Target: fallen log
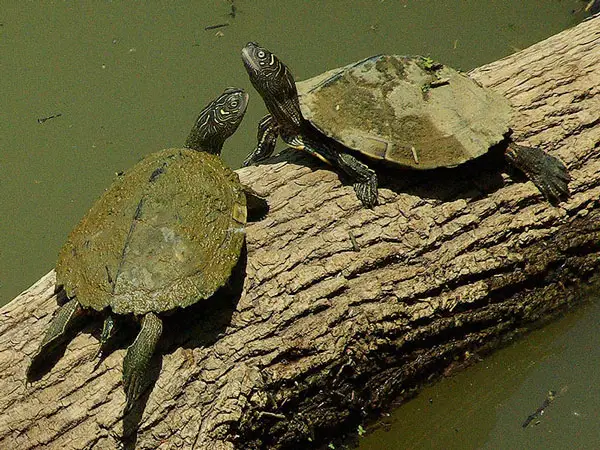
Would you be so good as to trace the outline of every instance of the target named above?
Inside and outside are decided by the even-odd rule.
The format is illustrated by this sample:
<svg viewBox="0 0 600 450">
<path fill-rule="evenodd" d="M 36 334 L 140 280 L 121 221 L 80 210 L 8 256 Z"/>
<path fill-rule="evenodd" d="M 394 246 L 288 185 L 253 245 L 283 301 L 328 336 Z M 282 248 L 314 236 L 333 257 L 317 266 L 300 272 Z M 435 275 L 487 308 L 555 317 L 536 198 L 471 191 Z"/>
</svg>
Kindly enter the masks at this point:
<svg viewBox="0 0 600 450">
<path fill-rule="evenodd" d="M 551 317 L 577 301 L 576 287 L 596 272 L 600 263 L 600 18 L 594 18 L 518 53 L 473 71 L 473 78 L 507 96 L 518 112 L 513 120 L 517 141 L 542 147 L 569 165 L 571 199 L 555 208 L 543 200 L 534 185 L 503 177 L 503 187 L 489 187 L 490 172 L 468 168 L 424 174 L 384 172 L 379 206 L 372 210 L 361 208 L 351 186 L 341 184 L 338 176 L 311 159 L 287 151 L 264 165 L 238 170 L 242 180 L 267 197 L 272 209 L 267 218 L 247 228 L 247 266 L 243 289 L 233 310 L 212 305 L 180 319 L 175 314 L 165 326 L 166 339 L 155 369 L 155 382 L 141 405 L 123 418 L 124 395 L 120 381 L 125 342 L 98 364 L 95 358 L 100 320 L 90 324 L 65 347 L 64 353 L 35 383 L 25 383 L 25 370 L 57 305 L 53 271 L 0 310 L 0 448 L 136 448 L 143 449 L 190 448 L 209 449 L 306 447 L 397 398 L 403 396 L 476 351 L 490 349 L 541 319 Z"/>
</svg>

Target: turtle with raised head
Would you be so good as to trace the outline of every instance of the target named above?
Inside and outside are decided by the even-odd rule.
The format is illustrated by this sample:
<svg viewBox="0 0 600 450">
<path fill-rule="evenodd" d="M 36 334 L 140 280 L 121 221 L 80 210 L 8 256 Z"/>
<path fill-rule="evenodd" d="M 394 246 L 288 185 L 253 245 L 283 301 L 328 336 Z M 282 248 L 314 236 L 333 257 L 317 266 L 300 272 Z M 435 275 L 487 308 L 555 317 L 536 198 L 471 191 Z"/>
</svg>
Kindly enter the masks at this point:
<svg viewBox="0 0 600 450">
<path fill-rule="evenodd" d="M 28 369 L 28 379 L 36 366 L 43 362 L 52 348 L 65 340 L 68 329 L 74 329 L 77 318 L 94 311 L 105 314 L 100 349 L 112 334 L 115 314 L 134 316 L 142 325 L 134 342 L 128 347 L 123 363 L 123 383 L 126 396 L 126 410 L 130 409 L 145 386 L 145 373 L 162 331 L 161 314 L 189 306 L 210 297 L 227 282 L 240 257 L 245 237 L 244 228 L 248 215 L 260 216 L 266 212 L 266 202 L 240 183 L 238 176 L 219 158 L 224 141 L 233 134 L 241 122 L 247 107 L 248 95 L 241 89 L 230 88 L 203 109 L 196 121 L 183 148 L 172 148 L 150 154 L 113 182 L 72 231 L 60 252 L 56 268 L 57 287 L 63 287 L 69 300 L 56 313 Z"/>
<path fill-rule="evenodd" d="M 242 58 L 252 84 L 262 97 L 269 113 L 260 122 L 258 128 L 258 143 L 255 149 L 245 160 L 244 165 L 260 162 L 272 154 L 279 135 L 291 147 L 306 151 L 345 173 L 352 180 L 358 199 L 369 208 L 377 204 L 377 174 L 367 165 L 375 159 L 399 168 L 416 169 L 431 169 L 456 166 L 485 154 L 493 146 L 502 145 L 505 161 L 525 174 L 551 203 L 555 204 L 569 197 L 568 183 L 570 179 L 566 168 L 562 162 L 538 148 L 516 144 L 511 136 L 510 121 L 513 110 L 505 98 L 458 71 L 420 56 L 377 55 L 296 84 L 290 70 L 272 52 L 250 41 L 242 50 Z"/>
</svg>

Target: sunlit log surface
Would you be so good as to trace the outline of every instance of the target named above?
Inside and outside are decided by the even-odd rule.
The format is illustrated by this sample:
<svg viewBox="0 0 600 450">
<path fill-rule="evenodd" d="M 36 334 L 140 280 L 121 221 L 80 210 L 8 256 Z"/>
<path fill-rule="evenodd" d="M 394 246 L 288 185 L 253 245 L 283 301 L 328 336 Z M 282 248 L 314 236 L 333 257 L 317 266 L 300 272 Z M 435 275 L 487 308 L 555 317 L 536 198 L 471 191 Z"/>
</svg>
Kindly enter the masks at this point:
<svg viewBox="0 0 600 450">
<path fill-rule="evenodd" d="M 361 208 L 350 185 L 342 185 L 337 175 L 308 158 L 288 152 L 261 166 L 239 170 L 242 180 L 267 197 L 272 209 L 267 218 L 247 228 L 248 257 L 244 287 L 235 309 L 202 306 L 182 318 L 177 315 L 167 318 L 162 356 L 154 365 L 156 383 L 132 413 L 123 418 L 124 395 L 121 384 L 121 366 L 128 337 L 95 368 L 100 320 L 93 321 L 67 346 L 63 356 L 36 382 L 25 384 L 25 370 L 57 305 L 53 271 L 0 310 L 0 448 L 114 449 L 123 447 L 144 449 L 191 448 L 207 449 L 307 447 L 368 413 L 403 395 L 478 350 L 489 349 L 540 319 L 550 317 L 577 301 L 575 287 L 595 272 L 599 266 L 600 122 L 600 18 L 596 18 L 504 59 L 472 71 L 473 78 L 507 96 L 515 107 L 514 128 L 517 141 L 541 147 L 562 159 L 570 168 L 572 199 L 556 208 L 545 202 L 531 182 L 515 182 L 504 175 L 504 187 L 493 182 L 498 172 L 469 168 L 424 175 L 398 172 L 383 173 L 380 205 L 373 210 Z"/>
</svg>

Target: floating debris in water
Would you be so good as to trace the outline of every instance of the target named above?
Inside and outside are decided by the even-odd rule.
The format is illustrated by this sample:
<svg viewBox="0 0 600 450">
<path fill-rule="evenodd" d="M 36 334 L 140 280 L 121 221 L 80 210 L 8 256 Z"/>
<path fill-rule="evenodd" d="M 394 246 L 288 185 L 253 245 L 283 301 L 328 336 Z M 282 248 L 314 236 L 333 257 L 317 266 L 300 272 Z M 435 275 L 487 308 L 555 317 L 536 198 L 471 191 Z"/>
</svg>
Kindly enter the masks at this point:
<svg viewBox="0 0 600 450">
<path fill-rule="evenodd" d="M 40 124 L 42 124 L 51 119 L 61 117 L 62 115 L 62 113 L 58 113 L 53 115 L 41 118 L 38 118 L 37 121 Z"/>
<path fill-rule="evenodd" d="M 220 24 L 208 26 L 203 29 L 208 30 L 209 30 L 221 28 L 229 26 L 229 23 L 223 23 L 221 24 Z"/>
<path fill-rule="evenodd" d="M 550 390 L 547 395 L 545 399 L 541 405 L 536 411 L 529 415 L 523 423 L 521 427 L 525 428 L 533 421 L 536 420 L 535 424 L 536 425 L 540 423 L 540 421 L 535 419 L 540 418 L 544 414 L 546 409 L 555 399 L 559 395 L 563 394 L 567 390 L 566 386 L 557 391 Z"/>
</svg>

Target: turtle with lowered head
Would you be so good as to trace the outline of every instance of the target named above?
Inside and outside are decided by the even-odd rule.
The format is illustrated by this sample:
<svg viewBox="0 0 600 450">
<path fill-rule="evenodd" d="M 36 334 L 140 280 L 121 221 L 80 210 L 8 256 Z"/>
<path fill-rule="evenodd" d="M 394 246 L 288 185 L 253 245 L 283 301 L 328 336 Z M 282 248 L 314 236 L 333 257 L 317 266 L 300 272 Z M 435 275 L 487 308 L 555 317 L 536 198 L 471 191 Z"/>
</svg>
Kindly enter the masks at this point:
<svg viewBox="0 0 600 450">
<path fill-rule="evenodd" d="M 423 170 L 457 166 L 485 154 L 493 146 L 502 145 L 505 161 L 529 178 L 553 205 L 569 197 L 568 183 L 570 179 L 566 168 L 561 161 L 538 148 L 517 144 L 511 136 L 510 121 L 513 110 L 504 97 L 454 69 L 421 56 L 376 55 L 296 84 L 288 67 L 266 48 L 250 41 L 242 50 L 242 59 L 252 83 L 263 99 L 269 114 L 260 121 L 258 128 L 258 145 L 246 159 L 244 165 L 260 162 L 272 154 L 279 136 L 291 147 L 305 151 L 345 173 L 352 181 L 358 198 L 366 207 L 377 205 L 377 174 L 368 165 L 376 160 L 397 168 Z"/>
<path fill-rule="evenodd" d="M 134 341 L 128 348 L 123 361 L 123 383 L 126 396 L 125 411 L 129 410 L 145 387 L 147 367 L 162 333 L 161 314 L 183 308 L 209 298 L 228 281 L 241 255 L 245 237 L 244 228 L 248 216 L 261 217 L 267 210 L 266 202 L 240 183 L 238 175 L 225 165 L 220 157 L 223 142 L 235 132 L 242 120 L 248 103 L 248 95 L 241 89 L 229 88 L 202 110 L 193 127 L 183 148 L 166 149 L 149 155 L 113 182 L 71 232 L 59 255 L 56 270 L 57 287 L 63 287 L 69 300 L 61 306 L 51 321 L 44 337 L 28 369 L 28 378 L 45 361 L 52 349 L 65 340 L 83 315 L 97 312 L 105 316 L 100 349 L 115 331 L 115 316 L 128 316 L 139 321 L 141 327 Z"/>
</svg>

